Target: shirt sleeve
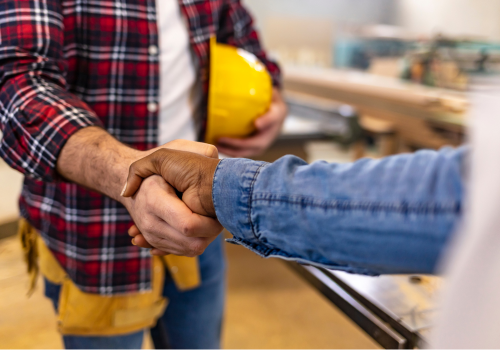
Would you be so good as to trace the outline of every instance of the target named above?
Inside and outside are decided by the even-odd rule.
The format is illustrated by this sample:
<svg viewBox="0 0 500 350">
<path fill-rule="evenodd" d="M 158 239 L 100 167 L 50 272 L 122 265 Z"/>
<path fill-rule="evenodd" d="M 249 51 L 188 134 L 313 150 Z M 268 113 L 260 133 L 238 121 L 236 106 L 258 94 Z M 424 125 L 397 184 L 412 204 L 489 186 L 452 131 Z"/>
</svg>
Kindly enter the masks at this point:
<svg viewBox="0 0 500 350">
<path fill-rule="evenodd" d="M 278 257 L 328 268 L 369 275 L 400 273 L 433 273 L 444 250 L 461 217 L 464 182 L 463 164 L 468 148 L 452 149 L 448 148 L 440 151 L 421 151 L 414 154 L 397 155 L 379 160 L 364 159 L 353 163 L 345 164 L 318 162 L 309 165 L 297 157 L 287 156 L 271 164 L 242 159 L 225 159 L 221 161 L 214 176 L 213 189 L 213 201 L 219 221 L 234 237 L 231 242 L 245 246 L 264 257 Z"/>
<path fill-rule="evenodd" d="M 101 122 L 90 108 L 74 95 L 67 91 L 65 77 L 68 68 L 63 53 L 64 31 L 61 1 L 57 0 L 30 1 L 26 0 L 0 0 L 0 86 L 0 127 L 3 134 L 0 145 L 0 155 L 10 166 L 26 175 L 40 180 L 51 181 L 57 178 L 55 169 L 58 155 L 68 138 L 82 128 L 95 125 L 101 126 Z"/>
<path fill-rule="evenodd" d="M 217 36 L 217 41 L 244 49 L 256 55 L 265 65 L 271 76 L 275 87 L 281 87 L 281 74 L 280 69 L 277 63 L 270 59 L 263 49 L 259 39 L 259 36 L 254 26 L 252 17 L 242 4 L 240 0 L 225 0 L 226 4 L 223 8 L 222 12 L 219 16 L 220 20 Z"/>
</svg>

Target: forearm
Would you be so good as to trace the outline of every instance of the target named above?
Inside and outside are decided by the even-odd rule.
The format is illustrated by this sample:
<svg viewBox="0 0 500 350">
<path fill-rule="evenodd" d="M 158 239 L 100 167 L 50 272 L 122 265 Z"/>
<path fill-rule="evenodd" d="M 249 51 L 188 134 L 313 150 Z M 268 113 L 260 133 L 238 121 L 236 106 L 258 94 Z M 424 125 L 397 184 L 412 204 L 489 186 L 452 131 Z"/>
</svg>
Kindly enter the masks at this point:
<svg viewBox="0 0 500 350">
<path fill-rule="evenodd" d="M 309 165 L 293 157 L 285 157 L 273 164 L 262 163 L 235 159 L 222 161 L 214 177 L 213 198 L 218 219 L 235 237 L 239 243 L 245 244 L 265 256 L 275 255 L 353 272 L 370 274 L 387 273 L 433 272 L 437 261 L 457 223 L 460 219 L 463 194 L 463 163 L 465 149 L 436 152 L 428 151 L 410 155 L 395 156 L 378 161 L 366 160 L 344 165 L 320 162 Z"/>
<path fill-rule="evenodd" d="M 59 174 L 68 180 L 104 194 L 116 200 L 122 201 L 124 198 L 119 196 L 126 181 L 129 166 L 135 160 L 141 157 L 142 152 L 133 149 L 119 142 L 104 130 L 98 127 L 87 127 L 77 132 L 68 139 L 59 156 L 57 162 L 57 170 Z"/>
<path fill-rule="evenodd" d="M 64 31 L 62 1 L 56 0 L 47 0 L 43 2 L 43 16 L 41 16 L 38 2 L 24 1 L 0 0 L 0 17 L 4 21 L 0 29 L 2 39 L 0 61 L 0 126 L 4 136 L 0 141 L 0 156 L 13 168 L 28 176 L 44 182 L 52 182 L 56 180 L 56 163 L 60 153 L 70 137 L 80 130 L 90 126 L 99 126 L 103 124 L 87 104 L 66 89 L 67 64 L 63 50 L 64 44 Z"/>
</svg>

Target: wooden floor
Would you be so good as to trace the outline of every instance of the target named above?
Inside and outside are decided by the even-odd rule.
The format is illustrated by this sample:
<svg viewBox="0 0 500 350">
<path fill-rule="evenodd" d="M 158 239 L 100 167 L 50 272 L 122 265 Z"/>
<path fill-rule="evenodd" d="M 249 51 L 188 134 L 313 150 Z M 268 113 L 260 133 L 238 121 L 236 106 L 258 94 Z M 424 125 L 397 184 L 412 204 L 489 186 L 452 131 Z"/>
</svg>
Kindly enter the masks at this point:
<svg viewBox="0 0 500 350">
<path fill-rule="evenodd" d="M 227 244 L 227 253 L 229 261 L 228 280 L 228 291 L 225 322 L 223 333 L 223 348 L 374 348 L 378 346 L 330 304 L 278 260 L 265 260 L 242 248 Z M 62 348 L 62 342 L 56 330 L 55 319 L 51 304 L 42 294 L 43 287 L 41 283 L 32 298 L 27 298 L 26 293 L 28 280 L 17 237 L 0 239 L 0 349 Z M 144 347 L 151 348 L 150 342 L 147 338 Z"/>
<path fill-rule="evenodd" d="M 241 247 L 227 244 L 227 252 L 229 263 L 227 308 L 223 338 L 223 348 L 303 348 L 307 349 L 316 348 L 379 348 L 376 344 L 320 294 L 313 289 L 278 259 L 263 259 Z"/>
<path fill-rule="evenodd" d="M 22 259 L 20 244 L 16 236 L 0 240 L 0 348 L 51 348 L 58 349 L 62 347 L 62 343 L 56 331 L 56 322 L 52 307 L 49 301 L 42 296 L 42 284 L 39 284 L 37 292 L 28 299 L 26 293 L 29 280 L 25 270 L 25 265 Z"/>
</svg>

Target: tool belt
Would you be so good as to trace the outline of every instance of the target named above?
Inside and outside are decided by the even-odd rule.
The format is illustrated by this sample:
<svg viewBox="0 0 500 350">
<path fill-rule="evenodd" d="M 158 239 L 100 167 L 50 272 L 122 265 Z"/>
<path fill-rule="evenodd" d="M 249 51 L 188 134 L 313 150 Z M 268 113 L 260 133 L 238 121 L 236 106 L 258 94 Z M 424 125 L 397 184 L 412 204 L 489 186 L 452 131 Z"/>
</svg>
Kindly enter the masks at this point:
<svg viewBox="0 0 500 350">
<path fill-rule="evenodd" d="M 163 257 L 153 257 L 152 264 L 152 290 L 147 292 L 109 296 L 82 292 L 69 277 L 34 228 L 25 220 L 21 218 L 19 226 L 19 235 L 23 249 L 25 259 L 31 279 L 29 295 L 34 291 L 39 272 L 50 282 L 62 286 L 59 298 L 58 317 L 58 328 L 61 334 L 70 335 L 97 336 L 110 336 L 130 333 L 154 326 L 157 320 L 164 312 L 168 302 L 162 295 L 165 273 L 165 267 L 167 267 L 178 289 L 183 291 L 195 288 L 200 285 L 200 276 L 198 259 L 170 255 Z"/>
</svg>

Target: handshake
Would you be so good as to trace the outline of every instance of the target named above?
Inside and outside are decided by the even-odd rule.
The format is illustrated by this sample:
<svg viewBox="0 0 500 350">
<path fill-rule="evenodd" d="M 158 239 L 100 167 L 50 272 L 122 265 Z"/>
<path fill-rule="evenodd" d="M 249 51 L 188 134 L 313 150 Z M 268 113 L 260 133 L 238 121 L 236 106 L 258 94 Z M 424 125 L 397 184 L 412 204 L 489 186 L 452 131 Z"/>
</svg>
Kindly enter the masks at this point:
<svg viewBox="0 0 500 350">
<path fill-rule="evenodd" d="M 160 149 L 131 164 L 126 184 L 121 195 L 130 199 L 126 205 L 135 223 L 129 230 L 129 235 L 133 237 L 132 243 L 143 248 L 152 248 L 151 255 L 162 255 L 171 254 L 190 257 L 202 254 L 206 248 L 221 232 L 223 228 L 217 220 L 212 197 L 212 189 L 213 177 L 219 162 L 218 153 L 216 147 L 206 144 L 180 140 L 165 145 Z M 184 149 L 189 151 L 178 150 Z"/>
</svg>

